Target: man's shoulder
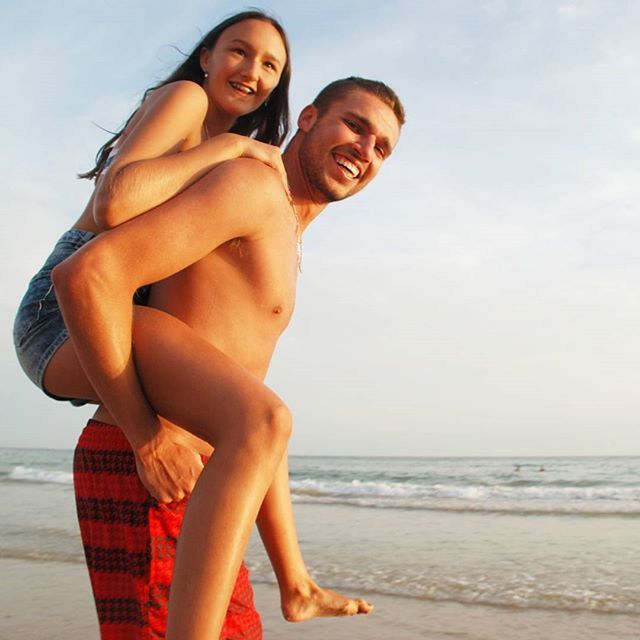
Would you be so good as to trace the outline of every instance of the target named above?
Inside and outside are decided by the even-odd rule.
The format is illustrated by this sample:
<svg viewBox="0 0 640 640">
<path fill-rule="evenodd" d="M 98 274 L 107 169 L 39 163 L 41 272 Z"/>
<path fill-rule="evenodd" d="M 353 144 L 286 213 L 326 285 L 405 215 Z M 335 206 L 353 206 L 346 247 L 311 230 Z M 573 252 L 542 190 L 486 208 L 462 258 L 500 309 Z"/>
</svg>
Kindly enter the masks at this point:
<svg viewBox="0 0 640 640">
<path fill-rule="evenodd" d="M 281 181 L 276 170 L 270 167 L 263 162 L 254 158 L 244 157 L 239 157 L 224 162 L 223 165 L 231 174 L 237 174 L 247 178 L 250 176 L 255 179 L 265 183 L 267 187 L 271 182 L 282 185 Z"/>
<path fill-rule="evenodd" d="M 283 203 L 288 201 L 283 182 L 277 171 L 260 161 L 252 158 L 241 158 L 225 161 L 217 169 L 220 179 L 233 186 L 238 193 L 238 202 L 252 208 L 258 208 L 265 212 L 270 209 L 279 209 Z"/>
</svg>

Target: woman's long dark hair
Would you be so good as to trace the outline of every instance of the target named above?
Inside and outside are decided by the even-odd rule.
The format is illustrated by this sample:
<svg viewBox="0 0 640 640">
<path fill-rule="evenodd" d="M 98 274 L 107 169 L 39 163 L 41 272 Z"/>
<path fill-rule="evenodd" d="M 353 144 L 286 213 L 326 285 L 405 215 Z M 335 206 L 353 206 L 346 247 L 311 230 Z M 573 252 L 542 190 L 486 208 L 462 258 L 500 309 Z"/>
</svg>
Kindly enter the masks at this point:
<svg viewBox="0 0 640 640">
<path fill-rule="evenodd" d="M 259 141 L 274 145 L 280 146 L 288 134 L 290 123 L 288 95 L 291 74 L 290 53 L 288 40 L 285 31 L 278 21 L 260 10 L 250 10 L 233 15 L 216 26 L 198 43 L 187 58 L 169 77 L 145 91 L 140 105 L 129 117 L 121 129 L 114 134 L 99 150 L 96 156 L 96 165 L 89 171 L 79 174 L 80 178 L 93 179 L 99 176 L 114 145 L 144 102 L 153 91 L 170 83 L 181 80 L 190 80 L 202 86 L 204 79 L 204 73 L 200 65 L 200 56 L 202 49 L 213 49 L 222 33 L 232 25 L 251 19 L 255 19 L 270 23 L 279 33 L 284 43 L 286 54 L 286 61 L 282 71 L 280 81 L 268 98 L 259 108 L 252 112 L 239 117 L 230 129 L 231 132 L 254 138 Z"/>
</svg>

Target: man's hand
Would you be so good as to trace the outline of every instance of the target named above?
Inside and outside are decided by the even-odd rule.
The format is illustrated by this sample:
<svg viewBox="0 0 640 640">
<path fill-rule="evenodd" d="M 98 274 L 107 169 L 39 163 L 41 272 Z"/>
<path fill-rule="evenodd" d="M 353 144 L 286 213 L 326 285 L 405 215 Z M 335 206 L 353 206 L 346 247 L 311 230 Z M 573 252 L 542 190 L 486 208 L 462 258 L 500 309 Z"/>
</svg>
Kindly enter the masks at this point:
<svg viewBox="0 0 640 640">
<path fill-rule="evenodd" d="M 181 500 L 190 494 L 203 468 L 201 456 L 194 451 L 173 441 L 165 431 L 161 431 L 154 439 L 135 451 L 135 457 L 138 474 L 144 486 L 155 499 L 163 503 Z"/>
</svg>

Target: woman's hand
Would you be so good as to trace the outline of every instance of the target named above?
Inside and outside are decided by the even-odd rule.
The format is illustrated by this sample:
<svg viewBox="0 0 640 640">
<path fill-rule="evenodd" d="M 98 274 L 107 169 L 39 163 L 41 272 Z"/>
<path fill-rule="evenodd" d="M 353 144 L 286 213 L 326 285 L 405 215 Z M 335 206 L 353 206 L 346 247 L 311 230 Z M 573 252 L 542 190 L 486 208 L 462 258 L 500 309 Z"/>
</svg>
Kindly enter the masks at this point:
<svg viewBox="0 0 640 640">
<path fill-rule="evenodd" d="M 287 174 L 282 159 L 280 148 L 276 146 L 265 143 L 247 137 L 241 136 L 243 148 L 240 157 L 252 158 L 260 161 L 269 166 L 278 172 L 281 178 L 290 201 L 291 199 Z"/>
<path fill-rule="evenodd" d="M 162 429 L 154 439 L 135 450 L 136 467 L 141 481 L 153 498 L 164 503 L 182 500 L 190 494 L 203 468 L 201 456 L 191 449 L 175 442 L 166 431 Z"/>
</svg>

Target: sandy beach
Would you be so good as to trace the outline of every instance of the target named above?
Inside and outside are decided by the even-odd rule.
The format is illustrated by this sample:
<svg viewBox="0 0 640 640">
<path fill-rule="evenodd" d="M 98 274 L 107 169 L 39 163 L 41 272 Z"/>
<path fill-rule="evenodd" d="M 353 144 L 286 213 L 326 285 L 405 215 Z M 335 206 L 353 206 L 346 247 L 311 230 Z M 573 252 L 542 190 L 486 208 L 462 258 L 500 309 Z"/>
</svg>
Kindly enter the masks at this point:
<svg viewBox="0 0 640 640">
<path fill-rule="evenodd" d="M 272 585 L 256 584 L 256 602 L 263 618 L 265 640 L 449 640 L 453 638 L 473 640 L 499 640 L 503 639 L 534 640 L 545 638 L 595 640 L 637 640 L 637 618 L 621 615 L 605 616 L 583 612 L 522 611 L 506 608 L 426 602 L 421 600 L 375 595 L 376 611 L 370 616 L 344 620 L 316 620 L 296 625 L 285 622 L 279 614 L 277 589 Z M 0 563 L 0 600 L 3 604 L 0 619 L 0 639 L 18 637 L 25 640 L 98 640 L 98 632 L 90 589 L 85 567 L 79 564 L 2 559 Z"/>
<path fill-rule="evenodd" d="M 308 567 L 319 584 L 353 596 L 365 597 L 375 605 L 374 614 L 350 619 L 330 619 L 291 624 L 282 620 L 272 568 L 257 535 L 253 536 L 246 554 L 266 640 L 541 640 L 638 640 L 640 580 L 636 551 L 640 525 L 637 497 L 637 459 L 547 459 L 543 478 L 534 462 L 521 461 L 522 469 L 516 476 L 502 459 L 386 459 L 292 458 L 291 478 L 300 543 Z M 0 458 L 0 495 L 3 505 L 0 536 L 0 638 L 28 640 L 98 640 L 98 630 L 76 517 L 70 468 L 71 452 L 5 449 Z"/>
</svg>

